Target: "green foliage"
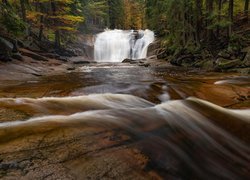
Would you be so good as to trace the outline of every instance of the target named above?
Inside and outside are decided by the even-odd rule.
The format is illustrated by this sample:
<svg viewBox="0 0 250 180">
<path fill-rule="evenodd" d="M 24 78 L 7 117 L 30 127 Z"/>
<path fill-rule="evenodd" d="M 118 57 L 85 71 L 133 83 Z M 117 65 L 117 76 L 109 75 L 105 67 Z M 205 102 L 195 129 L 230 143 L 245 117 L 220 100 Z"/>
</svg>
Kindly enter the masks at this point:
<svg viewBox="0 0 250 180">
<path fill-rule="evenodd" d="M 19 36 L 23 34 L 24 34 L 25 28 L 26 30 L 26 25 L 22 20 L 15 12 L 10 6 L 2 4 L 0 4 L 0 12 L 1 10 L 0 22 L 6 30 L 14 35 Z"/>
<path fill-rule="evenodd" d="M 197 50 L 201 45 L 201 43 L 206 43 L 213 42 L 220 39 L 220 37 L 227 36 L 229 27 L 231 28 L 233 24 L 229 18 L 229 1 L 191 0 L 147 0 L 146 3 L 146 16 L 147 26 L 151 29 L 155 31 L 157 35 L 163 38 L 164 46 L 168 48 L 170 52 L 177 52 L 181 49 L 188 49 L 193 52 Z M 245 0 L 234 0 L 234 15 L 238 14 L 239 12 L 243 12 Z"/>
<path fill-rule="evenodd" d="M 245 40 L 244 37 L 240 35 L 234 34 L 232 34 L 229 39 L 228 51 L 231 52 L 238 52 L 246 45 L 244 44 Z"/>
</svg>

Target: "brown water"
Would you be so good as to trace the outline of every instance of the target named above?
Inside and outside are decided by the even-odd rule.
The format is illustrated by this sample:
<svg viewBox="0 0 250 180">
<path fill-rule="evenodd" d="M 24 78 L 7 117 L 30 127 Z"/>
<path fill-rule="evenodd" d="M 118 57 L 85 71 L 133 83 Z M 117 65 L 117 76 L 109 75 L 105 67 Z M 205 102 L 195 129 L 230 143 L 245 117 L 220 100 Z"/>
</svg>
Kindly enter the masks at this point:
<svg viewBox="0 0 250 180">
<path fill-rule="evenodd" d="M 6 179 L 163 179 L 248 179 L 250 175 L 250 105 L 250 77 L 233 74 L 201 73 L 185 71 L 171 67 L 159 68 L 147 68 L 129 65 L 107 64 L 99 64 L 80 67 L 78 71 L 56 76 L 42 78 L 36 81 L 5 81 L 0 84 L 0 121 L 0 177 Z"/>
</svg>

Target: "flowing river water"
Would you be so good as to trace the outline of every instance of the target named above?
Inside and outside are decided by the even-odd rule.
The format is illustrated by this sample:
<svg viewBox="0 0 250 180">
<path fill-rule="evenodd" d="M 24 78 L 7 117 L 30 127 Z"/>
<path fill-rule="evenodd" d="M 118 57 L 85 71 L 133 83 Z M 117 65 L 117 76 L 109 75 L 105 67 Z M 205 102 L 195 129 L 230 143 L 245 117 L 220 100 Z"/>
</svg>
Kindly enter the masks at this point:
<svg viewBox="0 0 250 180">
<path fill-rule="evenodd" d="M 250 78 L 233 74 L 200 73 L 184 71 L 173 67 L 164 67 L 146 68 L 133 65 L 115 64 L 96 64 L 79 67 L 78 72 L 74 72 L 50 77 L 43 77 L 35 81 L 10 81 L 2 82 L 0 86 L 0 138 L 0 178 L 5 179 L 233 179 L 248 179 L 250 175 L 250 123 L 249 96 Z"/>
</svg>

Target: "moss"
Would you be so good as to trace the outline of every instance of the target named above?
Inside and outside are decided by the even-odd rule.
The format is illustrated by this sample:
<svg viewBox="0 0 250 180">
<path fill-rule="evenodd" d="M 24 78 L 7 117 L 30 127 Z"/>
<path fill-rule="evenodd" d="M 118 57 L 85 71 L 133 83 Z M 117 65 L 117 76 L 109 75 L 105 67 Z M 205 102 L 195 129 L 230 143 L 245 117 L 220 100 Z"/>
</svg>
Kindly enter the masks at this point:
<svg viewBox="0 0 250 180">
<path fill-rule="evenodd" d="M 242 64 L 242 61 L 240 59 L 230 60 L 225 59 L 221 58 L 220 58 L 218 59 L 217 59 L 216 63 L 216 67 L 219 69 L 226 69 L 235 68 Z"/>
</svg>

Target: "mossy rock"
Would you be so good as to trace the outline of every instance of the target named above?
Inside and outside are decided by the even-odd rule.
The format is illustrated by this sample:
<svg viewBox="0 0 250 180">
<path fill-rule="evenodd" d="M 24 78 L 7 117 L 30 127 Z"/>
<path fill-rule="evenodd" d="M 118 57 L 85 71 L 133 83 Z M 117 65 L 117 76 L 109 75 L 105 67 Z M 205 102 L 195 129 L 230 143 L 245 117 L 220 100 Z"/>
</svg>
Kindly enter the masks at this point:
<svg viewBox="0 0 250 180">
<path fill-rule="evenodd" d="M 227 59 L 231 59 L 231 54 L 224 50 L 225 51 L 222 51 L 218 53 L 218 57 L 219 57 Z"/>
<path fill-rule="evenodd" d="M 13 46 L 14 48 L 13 44 L 4 38 L 0 37 L 0 60 L 6 61 L 10 60 L 10 58 L 12 54 Z"/>
<path fill-rule="evenodd" d="M 218 58 L 216 62 L 216 69 L 226 70 L 231 68 L 235 68 L 239 67 L 243 63 L 240 59 L 230 60 L 222 58 Z"/>
<path fill-rule="evenodd" d="M 196 62 L 193 66 L 197 68 L 201 68 L 206 70 L 210 70 L 214 68 L 214 61 L 210 59 L 204 59 L 206 60 L 202 60 L 196 61 Z"/>
</svg>

